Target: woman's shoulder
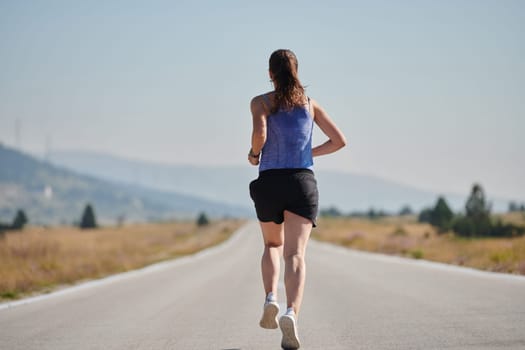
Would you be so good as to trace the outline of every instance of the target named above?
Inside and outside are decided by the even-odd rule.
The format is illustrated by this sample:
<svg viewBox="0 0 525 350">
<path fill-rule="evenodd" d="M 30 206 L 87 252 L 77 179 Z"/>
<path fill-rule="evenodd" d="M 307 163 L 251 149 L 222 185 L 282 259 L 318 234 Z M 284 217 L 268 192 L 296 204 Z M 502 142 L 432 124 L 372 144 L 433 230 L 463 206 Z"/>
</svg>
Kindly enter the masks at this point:
<svg viewBox="0 0 525 350">
<path fill-rule="evenodd" d="M 271 91 L 266 93 L 253 97 L 251 101 L 251 107 L 254 108 L 259 107 L 257 106 L 262 106 L 266 112 L 267 111 L 270 110 L 270 107 L 273 102 L 275 92 Z"/>
<path fill-rule="evenodd" d="M 275 92 L 274 91 L 270 91 L 256 96 L 251 99 L 252 103 L 255 102 L 256 102 L 265 101 L 263 102 L 271 101 L 274 97 Z"/>
</svg>

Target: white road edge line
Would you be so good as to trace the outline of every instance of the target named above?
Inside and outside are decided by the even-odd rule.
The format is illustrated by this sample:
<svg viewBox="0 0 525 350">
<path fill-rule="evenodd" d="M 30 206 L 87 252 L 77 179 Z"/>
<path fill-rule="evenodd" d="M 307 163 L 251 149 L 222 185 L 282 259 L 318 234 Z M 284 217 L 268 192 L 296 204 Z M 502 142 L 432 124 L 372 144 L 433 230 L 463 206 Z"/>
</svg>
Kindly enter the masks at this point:
<svg viewBox="0 0 525 350">
<path fill-rule="evenodd" d="M 112 275 L 98 279 L 85 282 L 53 292 L 10 302 L 0 303 L 0 310 L 6 309 L 18 306 L 32 303 L 72 293 L 81 290 L 111 283 L 134 277 L 184 264 L 216 254 L 229 248 L 237 242 L 245 231 L 252 229 L 254 222 L 248 222 L 235 231 L 229 239 L 220 244 L 201 251 L 194 254 L 146 266 L 142 268 Z"/>
</svg>

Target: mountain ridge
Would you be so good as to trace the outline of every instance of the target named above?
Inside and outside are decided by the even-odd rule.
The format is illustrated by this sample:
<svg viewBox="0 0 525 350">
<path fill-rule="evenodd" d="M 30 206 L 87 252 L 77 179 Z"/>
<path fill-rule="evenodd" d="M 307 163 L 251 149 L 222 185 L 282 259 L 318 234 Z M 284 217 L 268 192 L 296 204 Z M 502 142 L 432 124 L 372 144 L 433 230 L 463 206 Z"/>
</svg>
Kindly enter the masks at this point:
<svg viewBox="0 0 525 350">
<path fill-rule="evenodd" d="M 42 224 L 69 224 L 78 220 L 85 205 L 90 202 L 94 207 L 97 217 L 101 223 L 110 223 L 120 221 L 123 217 L 128 221 L 165 220 L 194 217 L 200 212 L 204 212 L 213 217 L 224 216 L 247 217 L 252 212 L 240 206 L 230 205 L 189 195 L 135 185 L 126 184 L 116 181 L 98 178 L 90 174 L 85 174 L 74 169 L 69 169 L 36 158 L 26 153 L 0 145 L 0 217 L 2 221 L 9 221 L 19 207 L 25 210 L 31 223 Z"/>
<path fill-rule="evenodd" d="M 252 206 L 248 193 L 248 183 L 257 177 L 257 168 L 247 165 L 243 167 L 234 165 L 214 166 L 183 164 L 165 164 L 157 162 L 139 160 L 89 151 L 56 151 L 50 154 L 51 162 L 102 178 L 116 180 L 127 183 L 190 194 L 213 200 L 219 200 L 232 205 Z M 316 174 L 320 191 L 320 204 L 321 208 L 334 206 L 345 212 L 367 210 L 371 208 L 386 210 L 393 213 L 398 212 L 403 206 L 408 205 L 417 211 L 429 206 L 434 205 L 439 195 L 444 196 L 455 211 L 462 210 L 470 189 L 465 189 L 465 194 L 443 193 L 420 189 L 376 176 L 329 170 L 318 170 Z M 509 199 L 489 197 L 496 210 L 503 211 L 507 209 Z"/>
</svg>

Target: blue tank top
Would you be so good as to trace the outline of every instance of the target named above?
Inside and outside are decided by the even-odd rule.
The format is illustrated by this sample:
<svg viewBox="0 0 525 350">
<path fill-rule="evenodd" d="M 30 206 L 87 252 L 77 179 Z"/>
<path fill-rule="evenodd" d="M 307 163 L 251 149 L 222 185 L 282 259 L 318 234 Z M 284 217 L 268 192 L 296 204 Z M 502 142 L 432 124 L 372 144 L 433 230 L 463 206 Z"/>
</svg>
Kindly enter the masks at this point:
<svg viewBox="0 0 525 350">
<path fill-rule="evenodd" d="M 297 106 L 290 110 L 281 109 L 267 117 L 267 136 L 265 144 L 263 148 L 259 168 L 259 172 L 270 169 L 308 169 L 313 170 L 312 146 L 312 141 L 313 119 L 309 111 L 309 98 L 308 101 L 308 106 Z M 263 95 L 268 107 L 270 104 L 267 95 Z"/>
</svg>

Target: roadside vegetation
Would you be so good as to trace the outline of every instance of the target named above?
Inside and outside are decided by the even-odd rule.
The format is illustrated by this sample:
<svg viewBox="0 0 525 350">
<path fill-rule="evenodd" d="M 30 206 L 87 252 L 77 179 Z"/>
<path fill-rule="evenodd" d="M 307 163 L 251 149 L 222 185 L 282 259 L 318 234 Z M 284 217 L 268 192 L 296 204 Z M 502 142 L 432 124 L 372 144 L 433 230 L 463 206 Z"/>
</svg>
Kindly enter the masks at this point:
<svg viewBox="0 0 525 350">
<path fill-rule="evenodd" d="M 425 209 L 417 214 L 407 207 L 403 208 L 398 215 L 391 215 L 382 211 L 370 210 L 364 213 L 355 213 L 345 216 L 335 208 L 322 211 L 319 227 L 312 232 L 314 238 L 356 249 L 428 260 L 492 271 L 525 275 L 525 206 L 510 202 L 508 214 L 492 214 L 490 204 L 486 201 L 484 192 L 480 184 L 475 184 L 466 202 L 464 212 L 454 213 L 450 208 L 443 197 L 439 197 L 435 205 Z"/>
<path fill-rule="evenodd" d="M 411 216 L 394 216 L 371 220 L 363 218 L 339 217 L 324 217 L 319 220 L 319 227 L 313 230 L 313 238 L 355 249 L 387 254 L 396 255 L 417 259 L 422 259 L 492 271 L 519 274 L 525 275 L 525 236 L 506 238 L 471 238 L 459 237 L 450 232 L 438 233 L 436 228 L 427 223 L 419 223 L 416 215 Z M 504 221 L 525 225 L 525 217 L 520 213 L 497 216 Z"/>
<path fill-rule="evenodd" d="M 20 230 L 11 229 L 0 235 L 0 301 L 14 299 L 34 293 L 49 292 L 62 285 L 72 284 L 84 280 L 97 278 L 142 267 L 154 263 L 194 253 L 205 248 L 215 245 L 225 240 L 243 223 L 239 220 L 209 220 L 201 214 L 199 222 L 191 221 L 183 221 L 160 223 L 131 224 L 118 227 L 83 228 L 77 227 L 55 227 L 49 228 L 27 226 Z"/>
</svg>

